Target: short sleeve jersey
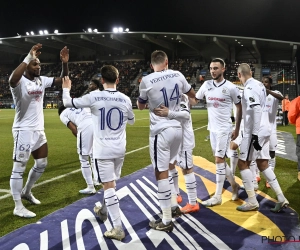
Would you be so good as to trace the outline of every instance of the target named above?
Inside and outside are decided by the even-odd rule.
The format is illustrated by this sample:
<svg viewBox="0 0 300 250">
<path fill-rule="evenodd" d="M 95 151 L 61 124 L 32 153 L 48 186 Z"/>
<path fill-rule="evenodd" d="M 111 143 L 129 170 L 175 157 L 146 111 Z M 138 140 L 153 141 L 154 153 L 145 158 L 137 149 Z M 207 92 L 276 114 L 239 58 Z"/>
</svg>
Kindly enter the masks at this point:
<svg viewBox="0 0 300 250">
<path fill-rule="evenodd" d="M 30 80 L 23 75 L 20 80 L 20 84 L 13 88 L 10 87 L 14 102 L 15 106 L 15 115 L 13 125 L 13 130 L 44 130 L 43 102 L 45 88 L 51 87 L 54 81 L 54 77 L 47 77 L 43 76 L 37 77 L 33 80 Z"/>
<path fill-rule="evenodd" d="M 278 109 L 279 101 L 279 100 L 270 94 L 269 94 L 266 99 L 266 101 L 265 105 L 269 112 L 269 119 L 270 125 L 272 129 L 272 132 L 276 132 L 277 127 L 276 118 Z M 281 92 L 280 92 L 277 90 L 272 91 L 282 96 Z"/>
<path fill-rule="evenodd" d="M 181 120 L 183 134 L 182 136 L 183 140 L 182 141 L 182 145 L 181 149 L 184 151 L 190 150 L 194 148 L 195 146 L 195 140 L 193 128 L 192 123 L 192 119 L 190 112 L 190 107 L 188 97 L 187 99 L 187 95 L 186 98 L 182 98 L 181 102 L 180 103 L 180 110 L 185 112 L 189 112 L 190 116 L 189 120 Z"/>
<path fill-rule="evenodd" d="M 205 81 L 196 94 L 196 98 L 200 100 L 205 97 L 206 99 L 208 113 L 208 117 L 209 129 L 211 132 L 230 131 L 232 130 L 232 123 L 231 119 L 232 109 L 233 104 L 237 104 L 241 102 L 241 98 L 239 93 L 239 89 L 231 82 L 224 79 L 223 83 L 216 83 L 212 80 Z"/>
<path fill-rule="evenodd" d="M 92 114 L 93 128 L 94 132 L 93 155 L 95 159 L 112 159 L 122 157 L 124 157 L 126 149 L 126 131 L 125 131 L 128 120 L 134 120 L 134 115 L 130 98 L 124 94 L 114 89 L 108 89 L 101 91 L 93 91 L 79 98 L 72 99 L 73 108 L 77 108 L 89 107 Z"/>
<path fill-rule="evenodd" d="M 81 108 L 77 109 L 73 108 L 66 108 L 60 115 L 60 119 L 64 125 L 65 123 L 66 127 L 70 121 L 74 124 L 79 128 L 82 129 L 92 123 L 92 119 L 91 112 L 89 108 Z"/>
<path fill-rule="evenodd" d="M 260 105 L 262 110 L 262 114 L 261 119 L 259 133 L 266 135 L 270 133 L 269 128 L 269 123 L 268 110 L 265 109 L 266 93 L 265 87 L 262 83 L 258 81 L 253 78 L 249 78 L 244 85 L 245 86 L 242 98 L 242 113 L 244 124 L 244 137 L 248 137 L 252 135 L 254 123 L 253 118 L 253 107 L 256 105 Z"/>
<path fill-rule="evenodd" d="M 178 71 L 170 70 L 162 70 L 164 71 L 156 72 L 152 73 L 142 78 L 139 89 L 140 93 L 139 100 L 137 100 L 141 103 L 148 103 L 149 107 L 150 121 L 150 135 L 155 136 L 167 127 L 173 126 L 177 127 L 181 127 L 180 122 L 174 119 L 170 119 L 167 117 L 161 117 L 157 116 L 153 113 L 153 109 L 162 105 L 166 106 L 172 111 L 180 111 L 180 99 L 182 94 L 190 91 L 192 87 L 186 80 L 182 73 Z"/>
</svg>

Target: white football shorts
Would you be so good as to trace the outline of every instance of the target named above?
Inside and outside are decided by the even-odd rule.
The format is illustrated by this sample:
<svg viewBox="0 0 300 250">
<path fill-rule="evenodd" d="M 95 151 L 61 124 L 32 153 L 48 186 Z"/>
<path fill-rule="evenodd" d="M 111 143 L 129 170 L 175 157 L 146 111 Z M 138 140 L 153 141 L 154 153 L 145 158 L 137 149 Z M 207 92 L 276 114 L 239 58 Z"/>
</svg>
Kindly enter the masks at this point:
<svg viewBox="0 0 300 250">
<path fill-rule="evenodd" d="M 13 130 L 14 145 L 13 156 L 13 160 L 22 162 L 26 162 L 29 160 L 31 153 L 32 152 L 38 149 L 47 142 L 46 136 L 44 131 L 42 130 L 38 130 L 34 131 L 30 130 Z"/>
<path fill-rule="evenodd" d="M 210 141 L 213 153 L 213 155 L 217 157 L 224 158 L 226 155 L 227 151 L 229 147 L 232 132 L 210 132 Z"/>
<path fill-rule="evenodd" d="M 185 151 L 180 151 L 177 157 L 177 164 L 180 168 L 185 169 L 189 169 L 193 167 L 193 153 L 192 155 L 193 149 Z"/>
<path fill-rule="evenodd" d="M 169 170 L 169 163 L 173 164 L 176 160 L 181 145 L 182 139 L 182 128 L 176 127 L 170 127 L 165 129 L 155 136 L 150 136 L 149 142 L 150 144 L 150 154 L 152 165 L 156 171 L 162 172 Z"/>
<path fill-rule="evenodd" d="M 259 137 L 259 144 L 262 148 L 262 150 L 258 151 L 255 149 L 254 148 L 252 138 L 252 136 L 246 136 L 248 137 L 243 137 L 240 147 L 239 159 L 243 160 L 244 161 L 254 161 L 257 159 L 270 159 L 269 152 L 269 142 L 270 136 L 264 137 Z"/>
<path fill-rule="evenodd" d="M 90 124 L 88 126 L 83 129 L 77 131 L 77 153 L 81 155 L 91 155 L 92 151 L 93 141 L 93 126 L 94 125 Z"/>
<path fill-rule="evenodd" d="M 94 166 L 98 172 L 100 177 L 100 182 L 103 183 L 109 182 L 112 181 L 117 180 L 120 178 L 121 174 L 121 172 L 124 160 L 124 157 L 120 158 L 110 159 L 95 159 L 94 162 Z"/>
<path fill-rule="evenodd" d="M 276 152 L 277 148 L 277 142 L 278 144 L 277 139 L 277 135 L 276 131 L 272 133 L 270 137 L 270 140 L 269 151 L 273 151 Z"/>
</svg>

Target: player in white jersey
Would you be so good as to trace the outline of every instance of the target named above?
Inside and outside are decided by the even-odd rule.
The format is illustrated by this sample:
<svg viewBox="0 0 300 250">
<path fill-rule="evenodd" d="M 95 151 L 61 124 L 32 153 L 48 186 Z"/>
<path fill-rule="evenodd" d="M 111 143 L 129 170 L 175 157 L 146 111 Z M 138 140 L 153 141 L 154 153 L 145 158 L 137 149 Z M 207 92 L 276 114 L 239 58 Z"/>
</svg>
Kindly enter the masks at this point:
<svg viewBox="0 0 300 250">
<path fill-rule="evenodd" d="M 270 121 L 272 131 L 271 132 L 269 150 L 270 156 L 269 165 L 273 171 L 274 171 L 276 163 L 275 153 L 277 148 L 277 125 L 276 118 L 278 109 L 279 101 L 282 101 L 284 98 L 282 94 L 277 90 L 272 90 L 272 78 L 267 76 L 266 76 L 264 77 L 263 78 L 263 83 L 266 88 L 266 89 L 267 94 L 266 105 L 269 109 L 269 123 Z M 266 182 L 266 186 L 269 188 L 270 186 L 268 182 Z"/>
<path fill-rule="evenodd" d="M 13 213 L 16 216 L 29 218 L 37 216 L 36 214 L 26 209 L 22 203 L 21 198 L 27 200 L 33 204 L 40 204 L 41 202 L 33 196 L 31 190 L 34 184 L 40 177 L 44 171 L 47 165 L 48 148 L 47 141 L 44 131 L 43 98 L 46 88 L 50 87 L 54 84 L 61 84 L 62 80 L 61 77 L 52 77 L 40 76 L 41 67 L 39 58 L 38 57 L 41 53 L 42 44 L 36 44 L 31 49 L 27 56 L 22 56 L 20 65 L 13 71 L 9 78 L 9 82 L 16 110 L 12 130 L 14 139 L 13 164 L 12 174 L 10 180 L 10 186 L 15 206 Z M 69 72 L 68 68 L 69 52 L 66 46 L 60 52 L 60 58 L 62 62 L 62 71 L 61 76 L 66 76 Z M 34 159 L 34 165 L 28 174 L 28 178 L 23 190 L 23 174 L 31 154 Z"/>
<path fill-rule="evenodd" d="M 182 94 L 180 105 L 181 109 L 177 112 L 173 111 L 169 111 L 167 107 L 163 106 L 154 110 L 154 113 L 159 116 L 165 117 L 169 117 L 171 119 L 176 119 L 180 121 L 182 125 L 182 140 L 179 152 L 177 158 L 177 163 L 180 167 L 184 176 L 188 198 L 189 202 L 182 209 L 181 207 L 181 212 L 185 214 L 199 211 L 200 208 L 197 202 L 197 192 L 196 188 L 197 184 L 193 170 L 193 149 L 195 146 L 195 140 L 190 111 L 190 106 L 187 94 Z M 174 182 L 175 187 L 177 194 L 177 202 L 180 203 L 182 202 L 182 198 L 180 194 L 178 183 L 178 172 L 174 164 L 170 163 L 169 172 L 169 178 L 171 183 Z"/>
<path fill-rule="evenodd" d="M 64 79 L 63 88 L 63 102 L 66 107 L 80 108 L 89 107 L 92 114 L 93 128 L 94 132 L 93 147 L 93 154 L 95 166 L 98 171 L 99 176 L 104 188 L 104 206 L 98 205 L 94 206 L 94 211 L 104 222 L 107 218 L 107 211 L 113 223 L 113 229 L 104 233 L 105 237 L 121 240 L 125 237 L 120 215 L 119 201 L 116 195 L 115 182 L 120 176 L 124 160 L 126 148 L 126 123 L 133 124 L 135 119 L 130 98 L 124 94 L 116 90 L 116 86 L 119 81 L 119 72 L 114 66 L 106 65 L 101 68 L 101 82 L 104 88 L 104 91 L 93 91 L 79 98 L 70 98 L 71 82 L 68 77 Z"/>
<path fill-rule="evenodd" d="M 73 108 L 67 108 L 63 105 L 58 109 L 58 113 L 61 121 L 64 125 L 70 129 L 73 134 L 77 139 L 77 153 L 78 153 L 81 166 L 81 171 L 87 185 L 87 188 L 80 190 L 79 193 L 86 194 L 92 194 L 96 193 L 96 191 L 93 183 L 92 172 L 90 162 L 90 156 L 92 156 L 93 133 L 92 118 L 91 114 L 90 109 L 86 108 L 81 108 L 77 109 Z"/>
<path fill-rule="evenodd" d="M 269 120 L 269 109 L 265 106 L 266 98 L 266 90 L 263 84 L 253 78 L 250 66 L 243 62 L 238 68 L 237 72 L 239 78 L 244 85 L 244 91 L 242 99 L 243 116 L 244 124 L 244 132 L 240 148 L 240 154 L 238 164 L 245 189 L 248 196 L 248 202 L 236 208 L 238 210 L 243 212 L 257 210 L 259 206 L 255 193 L 253 183 L 253 176 L 249 168 L 250 162 L 255 160 L 259 169 L 275 192 L 279 201 L 274 208 L 271 209 L 272 212 L 279 212 L 282 208 L 287 206 L 288 202 L 284 196 L 274 173 L 271 168 L 268 167 L 269 153 L 269 140 L 271 133 L 271 128 Z"/>
<path fill-rule="evenodd" d="M 238 135 L 240 127 L 241 117 L 241 99 L 238 88 L 232 83 L 224 78 L 223 74 L 225 70 L 225 62 L 219 58 L 214 58 L 210 64 L 210 72 L 213 79 L 211 80 L 205 81 L 196 94 L 196 102 L 198 102 L 204 98 L 206 98 L 208 114 L 208 120 L 209 124 L 208 129 L 210 132 L 210 140 L 213 153 L 215 157 L 216 171 L 216 193 L 209 199 L 201 203 L 205 206 L 209 206 L 220 205 L 222 202 L 222 194 L 225 177 L 229 181 L 232 187 L 232 200 L 238 200 L 238 194 L 239 186 L 235 181 L 231 170 L 225 160 L 226 154 L 229 147 L 230 139 L 234 140 Z M 237 109 L 236 122 L 235 130 L 232 132 L 232 122 L 231 117 L 233 104 L 235 104 Z"/>
<path fill-rule="evenodd" d="M 194 98 L 195 92 L 180 71 L 168 70 L 168 58 L 165 52 L 157 50 L 151 54 L 151 66 L 154 72 L 142 78 L 139 89 L 140 93 L 137 103 L 138 108 L 143 111 L 148 103 L 150 119 L 150 154 L 152 165 L 155 170 L 156 179 L 158 183 L 158 198 L 161 210 L 163 215 L 162 220 L 152 221 L 149 224 L 152 229 L 169 232 L 173 230 L 172 216 L 180 216 L 181 212 L 177 203 L 177 194 L 174 185 L 170 185 L 168 175 L 169 163 L 174 163 L 176 159 L 182 138 L 182 129 L 181 124 L 178 120 L 165 117 L 156 116 L 152 110 L 162 105 L 168 107 L 170 111 L 180 111 L 180 100 L 182 93 L 186 93 L 189 97 Z"/>
</svg>

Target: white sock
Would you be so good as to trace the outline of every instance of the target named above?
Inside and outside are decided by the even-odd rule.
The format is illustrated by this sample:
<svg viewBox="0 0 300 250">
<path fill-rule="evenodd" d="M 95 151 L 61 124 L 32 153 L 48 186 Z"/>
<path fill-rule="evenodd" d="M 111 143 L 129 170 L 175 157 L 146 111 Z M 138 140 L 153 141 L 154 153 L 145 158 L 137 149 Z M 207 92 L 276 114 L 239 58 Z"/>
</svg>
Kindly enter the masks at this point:
<svg viewBox="0 0 300 250">
<path fill-rule="evenodd" d="M 236 150 L 229 150 L 231 151 L 230 164 L 230 168 L 233 175 L 234 176 L 235 176 L 236 168 L 238 160 L 238 151 Z"/>
<path fill-rule="evenodd" d="M 270 159 L 269 158 L 268 164 L 270 168 L 274 171 L 276 163 L 276 158 L 275 157 Z"/>
<path fill-rule="evenodd" d="M 92 156 L 90 156 L 90 162 L 91 170 L 93 175 L 93 179 L 95 182 L 99 182 L 98 177 L 97 170 L 94 163 L 94 158 L 93 160 Z"/>
<path fill-rule="evenodd" d="M 177 200 L 177 194 L 174 183 L 172 176 L 172 174 L 171 176 L 169 171 L 169 181 L 171 193 L 171 207 L 175 209 L 178 205 Z"/>
<path fill-rule="evenodd" d="M 245 170 L 241 170 L 240 172 L 245 190 L 248 196 L 248 202 L 253 203 L 251 204 L 256 204 L 257 202 L 257 200 L 255 194 L 253 182 L 252 183 L 253 176 L 250 170 L 251 169 L 243 169 Z"/>
<path fill-rule="evenodd" d="M 285 198 L 282 191 L 275 174 L 273 170 L 269 167 L 263 171 L 262 174 L 263 174 L 270 185 L 271 187 L 274 191 L 277 196 L 278 201 L 280 202 L 284 202 L 285 200 Z"/>
<path fill-rule="evenodd" d="M 162 180 L 158 180 L 157 182 L 158 186 L 158 190 L 157 194 L 160 206 L 160 207 L 162 210 L 163 216 L 162 221 L 165 225 L 169 223 L 172 219 L 171 208 L 171 191 L 170 184 L 168 179 L 164 179 Z"/>
<path fill-rule="evenodd" d="M 25 194 L 29 194 L 30 193 L 33 186 L 43 173 L 47 165 L 47 157 L 45 158 L 36 159 L 34 160 L 35 164 L 34 165 L 29 172 L 27 181 L 23 189 L 23 190 Z"/>
<path fill-rule="evenodd" d="M 120 214 L 119 201 L 116 195 L 115 189 L 114 188 L 110 188 L 104 191 L 104 193 L 105 203 L 107 208 L 108 214 L 109 214 L 113 224 L 113 227 L 121 227 L 122 229 L 122 226 Z"/>
<path fill-rule="evenodd" d="M 175 168 L 171 170 L 169 170 L 169 176 L 170 174 L 173 178 L 174 186 L 177 193 L 177 194 L 181 194 L 180 193 L 178 182 L 178 172 L 176 168 Z"/>
<path fill-rule="evenodd" d="M 85 155 L 79 155 L 79 157 L 81 165 L 81 171 L 84 178 L 89 188 L 94 188 L 92 177 L 92 173 L 89 161 L 89 156 Z"/>
<path fill-rule="evenodd" d="M 18 209 L 22 208 L 23 206 L 21 199 L 21 193 L 23 185 L 23 174 L 25 170 L 26 165 L 24 162 L 23 164 L 20 162 L 14 162 L 11 176 L 10 181 L 10 187 L 12 196 L 15 203 L 15 207 Z"/>
<path fill-rule="evenodd" d="M 215 195 L 220 196 L 222 195 L 223 188 L 224 184 L 226 171 L 225 170 L 226 166 L 225 163 L 217 163 L 216 166 L 216 190 Z"/>
<path fill-rule="evenodd" d="M 233 187 L 235 187 L 236 183 L 234 179 L 234 177 L 230 168 L 226 162 L 225 163 L 225 169 L 226 177 L 228 181 L 231 185 Z"/>
<path fill-rule="evenodd" d="M 250 165 L 249 167 L 252 174 L 252 180 L 254 184 L 256 183 L 257 185 L 256 174 L 256 170 L 257 168 L 258 170 L 257 165 L 255 161 L 251 161 Z"/>
<path fill-rule="evenodd" d="M 195 177 L 194 172 L 190 173 L 185 175 L 184 176 L 186 187 L 189 203 L 189 204 L 194 205 L 197 203 L 197 192 L 196 187 L 197 185 Z"/>
</svg>

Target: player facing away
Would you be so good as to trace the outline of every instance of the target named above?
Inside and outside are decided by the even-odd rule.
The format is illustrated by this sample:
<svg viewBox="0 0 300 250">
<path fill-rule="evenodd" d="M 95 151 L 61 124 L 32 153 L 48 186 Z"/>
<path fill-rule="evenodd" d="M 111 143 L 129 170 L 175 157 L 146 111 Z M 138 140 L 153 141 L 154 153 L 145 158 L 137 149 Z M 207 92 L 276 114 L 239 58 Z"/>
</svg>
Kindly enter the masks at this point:
<svg viewBox="0 0 300 250">
<path fill-rule="evenodd" d="M 229 146 L 230 140 L 234 140 L 238 135 L 240 127 L 242 107 L 241 106 L 241 99 L 239 89 L 232 83 L 224 78 L 223 74 L 225 70 L 225 62 L 219 58 L 214 58 L 210 64 L 210 71 L 212 78 L 212 80 L 205 81 L 196 94 L 196 99 L 191 101 L 198 102 L 204 98 L 206 98 L 208 114 L 208 129 L 210 132 L 210 140 L 213 153 L 215 157 L 216 171 L 216 190 L 214 195 L 209 199 L 201 203 L 205 206 L 211 206 L 220 205 L 222 202 L 222 195 L 223 187 L 226 177 L 232 188 L 232 200 L 237 200 L 238 196 L 239 184 L 236 183 L 231 170 L 225 160 L 227 150 Z M 233 103 L 235 104 L 237 110 L 235 130 L 232 130 L 232 123 L 231 116 Z"/>
<path fill-rule="evenodd" d="M 95 194 L 96 192 L 93 182 L 92 173 L 90 162 L 90 156 L 92 156 L 93 134 L 92 116 L 89 108 L 81 108 L 77 109 L 73 108 L 67 108 L 63 105 L 59 107 L 58 112 L 61 121 L 66 127 L 70 129 L 72 133 L 77 139 L 77 154 L 78 152 L 81 167 L 81 171 L 87 185 L 87 188 L 80 190 L 79 189 L 79 193 L 86 194 Z"/>
<path fill-rule="evenodd" d="M 159 116 L 166 117 L 172 119 L 176 119 L 180 121 L 182 126 L 182 140 L 181 144 L 177 158 L 177 163 L 180 167 L 184 176 L 188 199 L 189 202 L 182 209 L 181 207 L 181 212 L 185 214 L 199 211 L 200 207 L 197 201 L 197 191 L 196 189 L 197 185 L 195 177 L 193 170 L 193 149 L 195 146 L 195 140 L 193 128 L 192 123 L 192 118 L 190 112 L 190 106 L 187 94 L 186 96 L 184 93 L 181 98 L 180 107 L 180 111 L 171 111 L 166 107 L 164 106 L 154 109 L 154 113 Z M 169 177 L 174 183 L 177 194 L 177 202 L 180 203 L 182 202 L 182 198 L 180 194 L 178 182 L 178 172 L 176 168 L 175 169 L 175 163 L 169 165 Z"/>
<path fill-rule="evenodd" d="M 278 201 L 275 207 L 270 210 L 273 212 L 278 212 L 289 204 L 284 195 L 277 180 L 276 175 L 268 165 L 269 155 L 269 141 L 271 133 L 271 125 L 269 119 L 269 108 L 265 105 L 266 101 L 266 88 L 262 83 L 252 78 L 252 73 L 249 65 L 243 62 L 238 68 L 237 73 L 240 80 L 244 86 L 244 90 L 242 98 L 242 102 L 244 126 L 244 131 L 240 149 L 240 153 L 238 163 L 238 165 L 243 182 L 245 190 L 248 196 L 248 201 L 244 204 L 237 207 L 237 210 L 245 212 L 259 209 L 259 204 L 256 198 L 253 183 L 253 176 L 249 168 L 250 162 L 255 160 L 260 171 L 265 177 L 268 182 L 277 195 Z"/>
<path fill-rule="evenodd" d="M 31 218 L 36 216 L 36 214 L 26 209 L 23 205 L 21 198 L 27 200 L 31 203 L 37 205 L 42 203 L 32 195 L 31 190 L 33 186 L 43 173 L 47 165 L 48 148 L 46 136 L 44 130 L 43 99 L 46 88 L 50 87 L 54 84 L 62 84 L 62 77 L 48 77 L 40 75 L 41 68 L 41 64 L 38 57 L 41 53 L 42 44 L 38 43 L 32 47 L 26 58 L 22 56 L 20 65 L 12 72 L 9 78 L 10 88 L 16 109 L 12 130 L 14 140 L 13 159 L 13 167 L 10 182 L 11 191 L 15 206 L 13 214 L 20 217 Z M 62 62 L 62 69 L 61 76 L 67 76 L 69 72 L 68 68 L 69 50 L 65 46 L 60 52 L 60 58 Z M 27 181 L 23 189 L 23 175 L 31 154 L 34 159 L 34 165 L 31 169 L 28 175 Z"/>
<path fill-rule="evenodd" d="M 105 237 L 118 240 L 122 240 L 125 236 L 121 221 L 119 201 L 115 191 L 116 180 L 120 178 L 121 171 L 124 160 L 126 148 L 126 123 L 134 124 L 135 119 L 130 98 L 124 94 L 116 90 L 116 86 L 119 81 L 119 72 L 113 65 L 104 65 L 100 71 L 102 76 L 101 81 L 104 91 L 93 91 L 79 98 L 70 98 L 71 81 L 67 76 L 64 80 L 63 85 L 63 102 L 66 107 L 81 108 L 87 107 L 91 109 L 94 133 L 93 140 L 93 153 L 95 166 L 98 172 L 100 181 L 103 185 L 104 191 L 104 202 L 103 206 L 94 206 L 94 212 L 99 216 L 100 220 L 105 221 L 108 213 L 112 221 L 113 225 L 112 229 L 104 233 Z"/>
<path fill-rule="evenodd" d="M 168 58 L 165 52 L 156 49 L 151 55 L 151 67 L 154 72 L 142 78 L 139 89 L 140 93 L 137 103 L 138 109 L 144 110 L 148 102 L 150 121 L 150 131 L 149 146 L 151 160 L 155 173 L 158 186 L 158 190 L 157 194 L 160 207 L 162 211 L 162 218 L 155 221 L 150 221 L 149 226 L 156 230 L 171 232 L 173 229 L 172 217 L 180 216 L 181 212 L 177 203 L 177 193 L 173 184 L 171 186 L 168 178 L 169 163 L 174 163 L 178 153 L 182 139 L 182 129 L 181 124 L 178 120 L 165 117 L 156 116 L 152 110 L 163 105 L 169 108 L 170 111 L 180 111 L 180 100 L 182 93 L 186 93 L 189 97 L 194 98 L 195 93 L 191 86 L 186 80 L 181 72 L 168 69 Z"/>
</svg>

